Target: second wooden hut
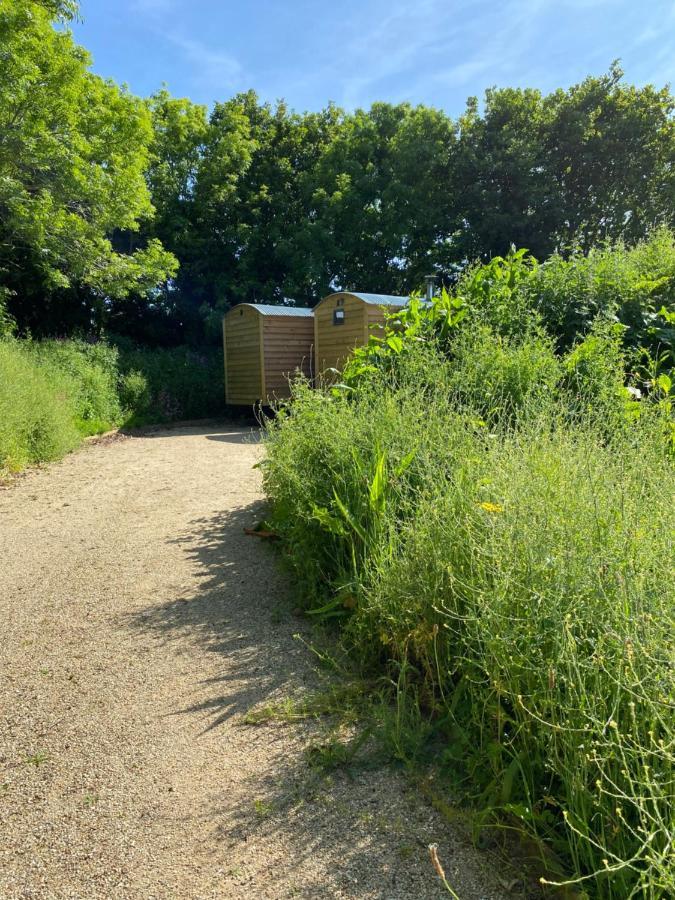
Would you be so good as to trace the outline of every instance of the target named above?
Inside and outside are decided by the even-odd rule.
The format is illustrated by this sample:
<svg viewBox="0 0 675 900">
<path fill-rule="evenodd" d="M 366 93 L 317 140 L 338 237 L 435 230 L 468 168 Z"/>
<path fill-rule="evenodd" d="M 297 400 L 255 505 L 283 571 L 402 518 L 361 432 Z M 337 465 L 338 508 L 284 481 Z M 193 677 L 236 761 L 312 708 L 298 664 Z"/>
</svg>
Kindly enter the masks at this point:
<svg viewBox="0 0 675 900">
<path fill-rule="evenodd" d="M 225 385 L 226 403 L 233 405 L 252 405 L 258 403 L 266 405 L 290 395 L 288 380 L 298 369 L 310 378 L 314 329 L 311 309 L 259 304 L 242 303 L 233 307 L 223 318 L 223 337 L 225 368 Z"/>
<path fill-rule="evenodd" d="M 330 368 L 340 369 L 353 349 L 367 344 L 371 329 L 377 326 L 383 326 L 386 313 L 404 307 L 408 302 L 408 297 L 355 292 L 338 292 L 321 299 L 314 309 L 314 343 L 315 373 L 320 375 Z"/>
</svg>

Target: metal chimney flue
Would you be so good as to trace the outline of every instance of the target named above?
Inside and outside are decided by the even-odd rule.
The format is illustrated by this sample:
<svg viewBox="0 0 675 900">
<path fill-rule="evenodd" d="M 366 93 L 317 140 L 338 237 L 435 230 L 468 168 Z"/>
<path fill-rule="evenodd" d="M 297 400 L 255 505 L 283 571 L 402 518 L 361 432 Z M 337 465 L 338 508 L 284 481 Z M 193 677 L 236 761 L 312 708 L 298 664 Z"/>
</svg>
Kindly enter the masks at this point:
<svg viewBox="0 0 675 900">
<path fill-rule="evenodd" d="M 437 276 L 433 275 L 426 275 L 425 278 L 425 299 L 429 302 L 433 300 L 435 294 L 436 280 Z"/>
</svg>

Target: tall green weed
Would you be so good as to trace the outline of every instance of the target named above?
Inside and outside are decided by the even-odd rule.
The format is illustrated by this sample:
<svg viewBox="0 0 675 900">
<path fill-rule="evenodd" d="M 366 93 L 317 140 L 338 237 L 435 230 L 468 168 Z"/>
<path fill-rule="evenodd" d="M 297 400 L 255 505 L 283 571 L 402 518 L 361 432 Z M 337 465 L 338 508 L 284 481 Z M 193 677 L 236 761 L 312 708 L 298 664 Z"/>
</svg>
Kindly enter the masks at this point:
<svg viewBox="0 0 675 900">
<path fill-rule="evenodd" d="M 549 332 L 555 337 L 560 347 L 568 347 L 587 332 L 598 317 L 607 320 L 614 319 L 625 327 L 624 345 L 636 351 L 648 349 L 655 354 L 667 352 L 670 366 L 675 365 L 675 322 L 668 319 L 668 312 L 675 312 L 675 235 L 666 228 L 656 232 L 647 240 L 629 249 L 619 244 L 592 249 L 588 254 L 574 253 L 566 258 L 554 255 L 536 268 L 531 279 L 521 287 L 521 293 L 531 308 L 537 311 Z"/>
<path fill-rule="evenodd" d="M 187 348 L 152 350 L 126 345 L 121 348 L 102 341 L 91 343 L 80 339 L 33 341 L 0 338 L 0 472 L 16 471 L 28 465 L 58 458 L 77 446 L 85 436 L 97 434 L 121 425 L 129 426 L 219 415 L 224 409 L 222 357 L 214 351 L 203 353 Z"/>
<path fill-rule="evenodd" d="M 25 348 L 44 372 L 55 379 L 61 373 L 67 376 L 72 387 L 70 399 L 75 411 L 77 426 L 84 435 L 95 434 L 113 428 L 123 420 L 123 413 L 118 390 L 118 354 L 116 349 L 103 342 L 90 343 L 76 339 L 27 342 Z"/>
<path fill-rule="evenodd" d="M 518 337 L 513 328 L 501 335 L 469 314 L 470 328 L 451 328 L 441 341 L 416 327 L 412 338 L 402 327 L 356 356 L 342 383 L 316 392 L 298 384 L 293 403 L 268 426 L 264 478 L 275 524 L 304 593 L 308 614 L 339 623 L 342 640 L 364 667 L 386 674 L 395 686 L 397 722 L 416 722 L 419 742 L 431 738 L 435 764 L 461 783 L 482 813 L 483 824 L 520 828 L 554 851 L 558 869 L 549 861 L 549 879 L 576 881 L 599 898 L 672 897 L 675 778 L 675 683 L 673 676 L 675 609 L 675 505 L 672 501 L 673 458 L 663 437 L 663 405 L 646 398 L 635 416 L 622 384 L 622 356 L 614 334 L 596 330 L 561 360 L 537 327 Z M 396 735 L 397 754 L 407 754 L 415 735 Z M 620 400 L 617 416 L 604 415 Z"/>
<path fill-rule="evenodd" d="M 60 457 L 77 446 L 82 438 L 76 424 L 76 410 L 73 402 L 76 386 L 69 376 L 59 371 L 50 371 L 38 365 L 15 341 L 0 341 L 0 473 L 17 471 L 32 463 L 49 461 Z"/>
</svg>

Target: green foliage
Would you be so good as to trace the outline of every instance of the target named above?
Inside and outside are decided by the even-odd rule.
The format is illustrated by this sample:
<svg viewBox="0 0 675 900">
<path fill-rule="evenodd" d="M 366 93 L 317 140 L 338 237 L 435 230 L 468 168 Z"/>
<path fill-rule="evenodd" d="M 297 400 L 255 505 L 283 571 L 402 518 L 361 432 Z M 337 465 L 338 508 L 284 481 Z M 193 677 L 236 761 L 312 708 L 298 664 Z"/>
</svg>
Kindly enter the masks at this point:
<svg viewBox="0 0 675 900">
<path fill-rule="evenodd" d="M 202 353 L 183 347 L 166 350 L 150 350 L 123 343 L 121 348 L 105 343 L 70 340 L 35 342 L 0 339 L 0 474 L 17 471 L 28 465 L 57 459 L 76 447 L 85 436 L 101 433 L 121 425 L 138 425 L 220 415 L 224 410 L 222 360 L 220 354 L 208 349 Z"/>
<path fill-rule="evenodd" d="M 9 314 L 7 307 L 7 299 L 6 294 L 1 287 L 0 290 L 0 340 L 13 334 L 15 327 L 15 323 L 13 319 Z"/>
<path fill-rule="evenodd" d="M 484 265 L 477 265 L 468 270 L 459 281 L 456 293 L 458 298 L 469 311 L 474 321 L 487 324 L 498 333 L 510 336 L 522 335 L 524 331 L 538 324 L 538 319 L 528 301 L 527 290 L 535 278 L 538 268 L 537 260 L 525 248 L 517 249 L 512 245 L 505 257 L 496 256 Z"/>
<path fill-rule="evenodd" d="M 140 417 L 148 414 L 152 401 L 152 396 L 146 376 L 140 371 L 132 369 L 119 377 L 119 396 L 122 409 L 133 415 Z"/>
<path fill-rule="evenodd" d="M 157 140 L 148 179 L 159 215 L 146 234 L 158 236 L 181 260 L 181 272 L 163 300 L 196 333 L 203 318 L 211 330 L 218 313 L 238 300 L 314 302 L 335 286 L 405 294 L 419 287 L 426 272 L 435 271 L 450 285 L 471 261 L 506 257 L 512 243 L 530 248 L 539 259 L 578 247 L 585 252 L 609 240 L 634 245 L 660 225 L 674 226 L 675 184 L 671 163 L 675 141 L 672 97 L 667 89 L 626 86 L 616 65 L 607 74 L 546 96 L 532 90 L 488 90 L 483 113 L 474 100 L 457 123 L 437 109 L 380 103 L 348 114 L 329 105 L 323 112 L 298 115 L 281 103 L 271 108 L 250 91 L 216 105 L 207 122 L 204 109 L 161 92 L 150 101 Z M 499 266 L 490 273 L 479 270 L 484 279 L 499 275 Z M 526 269 L 532 260 L 524 256 L 517 264 Z M 512 323 L 518 328 L 517 308 L 512 308 Z"/>
<path fill-rule="evenodd" d="M 326 292 L 329 279 L 312 224 L 311 185 L 306 180 L 337 127 L 339 113 L 331 107 L 320 113 L 294 114 L 282 102 L 275 107 L 260 103 L 252 91 L 215 105 L 207 122 L 204 109 L 161 93 L 150 99 L 156 138 L 149 179 L 158 217 L 147 229 L 180 257 L 181 267 L 176 284 L 164 297 L 166 304 L 175 304 L 189 330 L 199 336 L 206 320 L 207 334 L 219 334 L 220 315 L 232 302 L 261 300 L 279 302 L 289 296 L 303 302 Z"/>
<path fill-rule="evenodd" d="M 300 384 L 292 407 L 269 424 L 264 478 L 287 560 L 295 569 L 310 615 L 339 622 L 344 643 L 368 671 L 388 673 L 395 688 L 399 728 L 391 730 L 395 753 L 405 760 L 420 749 L 414 731 L 432 738 L 435 763 L 462 784 L 482 811 L 484 826 L 506 820 L 553 847 L 561 866 L 556 877 L 588 878 L 596 896 L 666 898 L 675 884 L 670 845 L 673 828 L 673 636 L 674 583 L 672 465 L 650 406 L 638 420 L 611 431 L 567 408 L 567 387 L 554 388 L 561 369 L 579 379 L 588 393 L 617 350 L 611 334 L 602 349 L 600 333 L 560 364 L 543 336 L 499 339 L 486 327 L 458 338 L 452 360 L 432 342 L 415 342 L 410 352 L 396 354 L 397 368 L 377 367 L 352 390 L 311 391 Z M 476 414 L 486 402 L 481 390 L 463 386 L 475 357 L 487 368 L 496 346 L 501 380 L 521 401 L 486 427 Z M 541 401 L 534 386 L 553 396 Z M 614 381 L 621 379 L 620 359 Z"/>
<path fill-rule="evenodd" d="M 430 266 L 437 264 L 447 265 L 456 259 L 439 235 L 447 236 L 455 227 L 456 207 L 451 186 L 452 155 L 455 143 L 455 124 L 440 111 L 417 106 L 376 103 L 368 110 L 356 110 L 352 115 L 344 116 L 331 142 L 326 146 L 310 176 L 314 243 L 319 247 L 325 274 L 335 283 L 352 288 L 367 284 L 369 289 L 392 293 L 407 292 L 420 281 Z"/>
<path fill-rule="evenodd" d="M 127 425 L 140 425 L 152 423 L 203 418 L 221 415 L 224 411 L 224 381 L 222 353 L 209 347 L 200 349 L 185 347 L 151 349 L 136 346 L 127 341 L 119 340 L 120 398 L 127 415 Z"/>
<path fill-rule="evenodd" d="M 117 351 L 103 342 L 89 343 L 79 340 L 49 341 L 24 344 L 25 349 L 46 373 L 62 373 L 67 376 L 71 385 L 70 402 L 75 413 L 77 426 L 85 434 L 94 434 L 111 429 L 122 421 L 122 412 L 118 392 L 118 358 Z"/>
<path fill-rule="evenodd" d="M 38 3 L 33 0 L 0 0 L 0 41 L 4 63 L 0 71 L 0 286 L 10 293 L 11 307 L 22 328 L 40 326 L 39 311 L 49 309 L 42 297 L 57 294 L 62 306 L 68 302 L 76 308 L 87 296 L 92 320 L 104 312 L 103 298 L 118 298 L 153 287 L 175 271 L 176 260 L 153 241 L 131 253 L 116 252 L 110 239 L 114 231 L 136 232 L 140 220 L 152 216 L 152 207 L 144 176 L 152 133 L 150 117 L 142 101 L 88 71 L 90 60 L 85 51 L 74 43 L 69 30 L 52 26 L 52 17 L 68 18 L 76 10 L 71 3 Z"/>
<path fill-rule="evenodd" d="M 672 318 L 675 307 L 675 235 L 666 229 L 659 229 L 647 239 L 630 248 L 621 243 L 596 247 L 586 254 L 578 251 L 566 259 L 559 255 L 554 255 L 537 268 L 533 277 L 523 289 L 530 304 L 538 311 L 551 334 L 555 335 L 562 347 L 570 346 L 579 334 L 584 334 L 598 316 L 608 319 L 614 318 L 626 327 L 624 342 L 630 348 L 651 348 L 654 352 L 667 351 L 671 354 L 671 366 L 675 361 L 675 323 Z"/>
<path fill-rule="evenodd" d="M 419 342 L 434 342 L 450 357 L 456 352 L 454 345 L 457 334 L 463 329 L 471 328 L 476 335 L 483 328 L 493 333 L 497 342 L 500 336 L 522 340 L 523 335 L 530 335 L 538 329 L 538 315 L 532 310 L 523 288 L 533 279 L 538 263 L 523 249 L 511 248 L 506 257 L 496 257 L 486 264 L 473 266 L 462 278 L 452 294 L 445 289 L 431 302 L 422 301 L 414 294 L 407 305 L 386 317 L 387 331 L 384 337 L 372 333 L 366 346 L 355 350 L 344 369 L 344 383 L 349 389 L 378 368 L 394 365 L 399 355 L 408 353 Z M 485 340 L 477 342 L 482 348 Z"/>
<path fill-rule="evenodd" d="M 389 678 L 395 707 L 377 729 L 395 757 L 411 765 L 432 747 L 435 764 L 476 802 L 480 827 L 516 827 L 539 841 L 549 880 L 585 884 L 599 897 L 669 898 L 675 885 L 671 842 L 675 793 L 673 638 L 675 622 L 675 509 L 672 498 L 675 428 L 673 384 L 664 356 L 648 359 L 641 402 L 625 388 L 627 326 L 616 322 L 617 291 L 612 269 L 597 269 L 595 291 L 606 298 L 591 324 L 562 357 L 541 323 L 536 287 L 542 269 L 522 250 L 469 271 L 452 294 L 445 292 L 429 304 L 413 298 L 406 309 L 389 317 L 389 329 L 352 355 L 339 384 L 313 391 L 299 382 L 292 403 L 269 424 L 264 475 L 275 527 L 302 589 L 309 616 L 339 623 L 343 646 L 357 658 L 366 678 Z M 625 250 L 605 250 L 622 264 Z M 647 244 L 632 251 L 643 258 L 650 252 Z"/>
<path fill-rule="evenodd" d="M 58 458 L 76 447 L 84 436 L 101 433 L 122 423 L 123 415 L 118 393 L 118 368 L 117 351 L 103 343 L 91 344 L 81 341 L 20 342 L 14 339 L 0 342 L 0 472 L 16 471 L 30 464 L 44 462 Z"/>
<path fill-rule="evenodd" d="M 571 395 L 570 402 L 578 416 L 594 417 L 600 427 L 609 427 L 610 432 L 630 418 L 632 412 L 639 415 L 639 405 L 631 396 L 624 383 L 626 364 L 622 348 L 623 326 L 616 324 L 610 324 L 599 317 L 587 335 L 576 343 L 563 360 L 565 384 Z"/>
<path fill-rule="evenodd" d="M 58 458 L 77 446 L 82 437 L 76 425 L 76 414 L 72 398 L 75 386 L 70 378 L 62 372 L 37 365 L 31 354 L 23 350 L 16 341 L 0 341 L 0 474 L 17 471 L 30 464 Z"/>
<path fill-rule="evenodd" d="M 621 243 L 591 251 L 587 256 L 577 252 L 567 260 L 555 255 L 540 265 L 524 250 L 511 249 L 506 257 L 494 257 L 488 264 L 472 266 L 459 280 L 452 294 L 445 289 L 429 305 L 414 295 L 406 307 L 388 316 L 386 335 L 371 334 L 367 346 L 356 349 L 344 369 L 341 389 L 352 390 L 377 370 L 393 370 L 418 342 L 435 342 L 455 364 L 455 400 L 462 403 L 462 396 L 482 394 L 482 401 L 474 407 L 484 416 L 507 405 L 522 406 L 532 383 L 539 395 L 550 392 L 557 382 L 553 349 L 564 354 L 565 386 L 575 398 L 575 406 L 586 414 L 593 409 L 598 418 L 625 419 L 638 409 L 623 384 L 629 371 L 641 387 L 636 393 L 654 391 L 657 377 L 675 365 L 675 237 L 663 228 L 630 250 Z"/>
<path fill-rule="evenodd" d="M 496 334 L 487 325 L 465 329 L 453 344 L 453 363 L 448 380 L 449 395 L 456 408 L 470 412 L 488 424 L 527 414 L 532 416 L 553 403 L 561 376 L 561 365 L 554 353 L 552 341 L 541 331 L 526 333 L 518 338 Z"/>
<path fill-rule="evenodd" d="M 675 182 L 671 163 L 675 138 L 672 97 L 667 87 L 659 90 L 650 84 L 640 88 L 622 84 L 622 70 L 615 64 L 605 76 L 590 77 L 566 91 L 558 90 L 545 97 L 533 89 L 488 89 L 482 114 L 474 97 L 461 120 L 455 172 L 463 194 L 464 226 L 457 242 L 469 258 L 505 253 L 511 243 L 529 247 L 539 259 L 579 243 L 585 251 L 605 240 L 636 242 L 662 223 L 673 225 Z"/>
</svg>

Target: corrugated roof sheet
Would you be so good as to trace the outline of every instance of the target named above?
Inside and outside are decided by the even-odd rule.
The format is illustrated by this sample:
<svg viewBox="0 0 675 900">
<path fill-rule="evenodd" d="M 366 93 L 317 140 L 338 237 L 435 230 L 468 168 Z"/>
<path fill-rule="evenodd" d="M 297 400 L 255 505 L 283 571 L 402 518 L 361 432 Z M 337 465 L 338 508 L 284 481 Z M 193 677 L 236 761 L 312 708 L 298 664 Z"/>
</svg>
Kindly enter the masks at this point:
<svg viewBox="0 0 675 900">
<path fill-rule="evenodd" d="M 241 306 L 250 306 L 262 315 L 271 316 L 304 317 L 313 315 L 313 309 L 305 307 L 296 307 L 268 304 L 246 303 L 240 303 L 231 308 L 228 313 Z M 355 296 L 370 305 L 401 308 L 407 305 L 410 298 L 406 296 L 385 295 L 350 291 L 340 291 L 326 296 L 324 299 L 343 293 Z M 422 305 L 427 305 L 428 301 L 421 299 Z"/>
<path fill-rule="evenodd" d="M 338 292 L 341 293 L 347 293 L 357 297 L 369 305 L 403 307 L 408 303 L 409 297 L 405 296 L 384 295 L 371 293 L 365 293 L 350 291 Z"/>
<path fill-rule="evenodd" d="M 231 308 L 234 309 L 240 306 L 246 306 L 251 307 L 262 315 L 277 316 L 287 316 L 294 317 L 299 316 L 304 317 L 312 315 L 312 309 L 304 307 L 293 307 L 280 305 L 249 303 L 243 303 Z"/>
<path fill-rule="evenodd" d="M 353 293 L 369 305 L 388 306 L 397 306 L 401 307 L 406 305 L 410 298 L 406 296 L 384 295 L 368 293 L 360 293 Z"/>
</svg>

